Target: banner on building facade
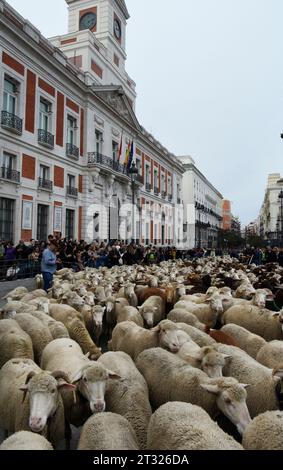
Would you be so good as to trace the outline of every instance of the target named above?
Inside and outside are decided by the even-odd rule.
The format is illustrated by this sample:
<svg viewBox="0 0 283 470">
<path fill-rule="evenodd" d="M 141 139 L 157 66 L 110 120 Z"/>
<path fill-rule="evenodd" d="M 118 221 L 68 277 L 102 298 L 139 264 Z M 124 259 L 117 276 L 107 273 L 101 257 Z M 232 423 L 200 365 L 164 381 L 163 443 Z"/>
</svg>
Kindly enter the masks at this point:
<svg viewBox="0 0 283 470">
<path fill-rule="evenodd" d="M 55 207 L 54 210 L 54 232 L 62 232 L 62 207 Z"/>
<path fill-rule="evenodd" d="M 32 230 L 32 217 L 33 203 L 30 201 L 23 201 L 22 220 L 22 229 L 25 230 Z"/>
</svg>

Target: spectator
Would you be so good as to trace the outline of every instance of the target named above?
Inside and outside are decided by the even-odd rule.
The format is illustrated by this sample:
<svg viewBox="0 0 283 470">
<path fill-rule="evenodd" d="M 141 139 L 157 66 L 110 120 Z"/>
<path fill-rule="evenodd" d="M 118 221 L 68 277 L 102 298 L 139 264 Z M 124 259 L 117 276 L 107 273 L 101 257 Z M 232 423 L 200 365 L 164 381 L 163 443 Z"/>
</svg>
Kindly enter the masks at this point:
<svg viewBox="0 0 283 470">
<path fill-rule="evenodd" d="M 44 283 L 44 289 L 46 292 L 51 288 L 53 279 L 53 276 L 57 269 L 56 254 L 55 254 L 58 249 L 58 247 L 57 243 L 53 240 L 51 240 L 48 248 L 45 249 L 42 256 L 41 267 L 42 274 Z"/>
</svg>

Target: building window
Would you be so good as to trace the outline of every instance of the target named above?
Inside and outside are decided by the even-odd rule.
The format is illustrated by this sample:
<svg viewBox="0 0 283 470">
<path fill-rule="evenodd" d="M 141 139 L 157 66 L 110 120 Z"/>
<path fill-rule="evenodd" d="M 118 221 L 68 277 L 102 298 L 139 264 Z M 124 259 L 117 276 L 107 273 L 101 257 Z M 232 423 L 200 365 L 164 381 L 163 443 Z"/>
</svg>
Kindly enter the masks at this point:
<svg viewBox="0 0 283 470">
<path fill-rule="evenodd" d="M 75 212 L 76 211 L 67 209 L 66 212 L 66 234 L 65 234 L 67 238 L 72 239 L 74 238 L 74 226 Z"/>
<path fill-rule="evenodd" d="M 168 180 L 168 195 L 171 196 L 172 192 L 172 184 L 171 177 L 169 177 Z"/>
<path fill-rule="evenodd" d="M 3 110 L 12 114 L 16 114 L 17 104 L 17 99 L 19 87 L 18 83 L 11 78 L 9 77 L 5 77 L 4 81 L 4 85 L 3 106 Z"/>
<path fill-rule="evenodd" d="M 70 175 L 68 174 L 67 178 L 68 182 L 67 180 L 68 184 L 66 185 L 70 188 L 75 188 L 76 186 L 76 179 L 74 175 Z"/>
<path fill-rule="evenodd" d="M 3 154 L 2 167 L 10 171 L 15 170 L 16 168 L 16 158 L 18 158 L 14 155 L 4 152 Z"/>
<path fill-rule="evenodd" d="M 149 185 L 150 183 L 150 169 L 148 165 L 147 164 L 145 168 L 146 172 L 145 170 L 146 178 L 146 184 Z"/>
<path fill-rule="evenodd" d="M 95 143 L 96 151 L 99 155 L 100 154 L 102 153 L 103 135 L 101 131 L 95 130 L 95 138 L 96 142 Z"/>
<path fill-rule="evenodd" d="M 116 141 L 112 141 L 112 151 L 113 161 L 117 161 L 118 159 L 119 145 Z"/>
<path fill-rule="evenodd" d="M 136 158 L 136 166 L 138 170 L 139 174 L 141 174 L 141 160 L 138 158 Z"/>
<path fill-rule="evenodd" d="M 9 241 L 13 241 L 13 227 L 14 215 L 15 201 L 10 199 L 2 198 L 0 198 L 0 237 L 2 240 Z"/>
<path fill-rule="evenodd" d="M 165 176 L 166 175 L 162 174 L 161 181 L 161 191 L 164 192 L 165 192 Z"/>
<path fill-rule="evenodd" d="M 45 205 L 40 204 L 38 205 L 37 214 L 37 239 L 40 241 L 47 241 L 48 233 L 48 221 L 49 207 Z"/>
<path fill-rule="evenodd" d="M 40 98 L 40 110 L 39 123 L 39 127 L 40 129 L 46 131 L 44 132 L 49 132 L 51 128 L 50 119 L 50 118 L 52 111 L 52 107 L 51 103 L 50 103 L 43 98 Z"/>
<path fill-rule="evenodd" d="M 154 170 L 154 188 L 157 189 L 158 189 L 158 170 Z"/>
<path fill-rule="evenodd" d="M 69 115 L 68 114 L 67 121 L 67 143 L 72 145 L 76 145 L 77 141 L 77 130 L 78 128 L 76 119 Z"/>
<path fill-rule="evenodd" d="M 40 172 L 39 176 L 41 179 L 41 180 L 45 181 L 50 179 L 50 168 L 44 165 L 40 165 Z"/>
</svg>

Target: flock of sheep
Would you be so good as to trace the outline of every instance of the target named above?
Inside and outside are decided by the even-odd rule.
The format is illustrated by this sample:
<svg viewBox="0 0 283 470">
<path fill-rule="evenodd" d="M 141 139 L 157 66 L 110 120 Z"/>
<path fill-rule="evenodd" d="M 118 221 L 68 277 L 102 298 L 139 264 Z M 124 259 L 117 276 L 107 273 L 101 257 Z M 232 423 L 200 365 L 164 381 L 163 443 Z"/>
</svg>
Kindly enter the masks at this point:
<svg viewBox="0 0 283 470">
<path fill-rule="evenodd" d="M 53 450 L 64 442 L 69 449 L 73 426 L 81 429 L 78 450 L 283 450 L 283 400 L 283 310 L 276 312 L 266 308 L 266 303 L 272 301 L 274 294 L 270 288 L 256 288 L 259 279 L 254 265 L 246 267 L 230 257 L 185 262 L 171 261 L 152 266 L 118 266 L 98 269 L 88 268 L 83 272 L 75 273 L 68 269 L 58 271 L 48 294 L 40 288 L 41 278 L 37 277 L 38 289 L 32 292 L 21 286 L 7 294 L 5 303 L 0 312 L 0 427 L 5 430 L 6 438 L 0 449 Z M 274 263 L 269 274 L 279 285 L 283 280 L 283 269 Z"/>
</svg>

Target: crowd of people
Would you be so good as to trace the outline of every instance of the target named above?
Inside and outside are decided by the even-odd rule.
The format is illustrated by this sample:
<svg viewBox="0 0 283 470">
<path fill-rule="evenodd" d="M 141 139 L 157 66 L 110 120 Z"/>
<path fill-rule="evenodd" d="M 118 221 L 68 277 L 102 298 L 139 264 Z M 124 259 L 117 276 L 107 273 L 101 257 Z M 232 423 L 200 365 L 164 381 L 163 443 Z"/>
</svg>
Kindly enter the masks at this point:
<svg viewBox="0 0 283 470">
<path fill-rule="evenodd" d="M 83 240 L 79 242 L 69 239 L 57 237 L 50 235 L 47 242 L 39 242 L 32 239 L 28 244 L 21 239 L 18 244 L 14 245 L 10 242 L 0 241 L 0 266 L 3 279 L 3 272 L 13 265 L 17 267 L 16 274 L 26 276 L 42 272 L 42 259 L 44 251 L 50 244 L 52 240 L 54 244 L 54 251 L 56 258 L 56 270 L 67 267 L 79 272 L 87 267 L 98 268 L 102 266 L 110 267 L 123 264 L 130 265 L 138 263 L 151 264 L 159 263 L 162 261 L 173 260 L 179 258 L 193 260 L 191 259 L 213 256 L 221 256 L 225 254 L 229 254 L 243 262 L 249 264 L 253 263 L 257 265 L 273 262 L 277 262 L 283 267 L 283 249 L 275 247 L 259 248 L 252 247 L 244 250 L 234 249 L 236 248 L 223 250 L 222 249 L 196 248 L 189 250 L 177 250 L 175 246 L 158 247 L 153 245 L 145 246 L 133 242 L 129 243 L 125 241 L 114 241 L 110 243 L 96 241 L 89 243 Z"/>
</svg>

